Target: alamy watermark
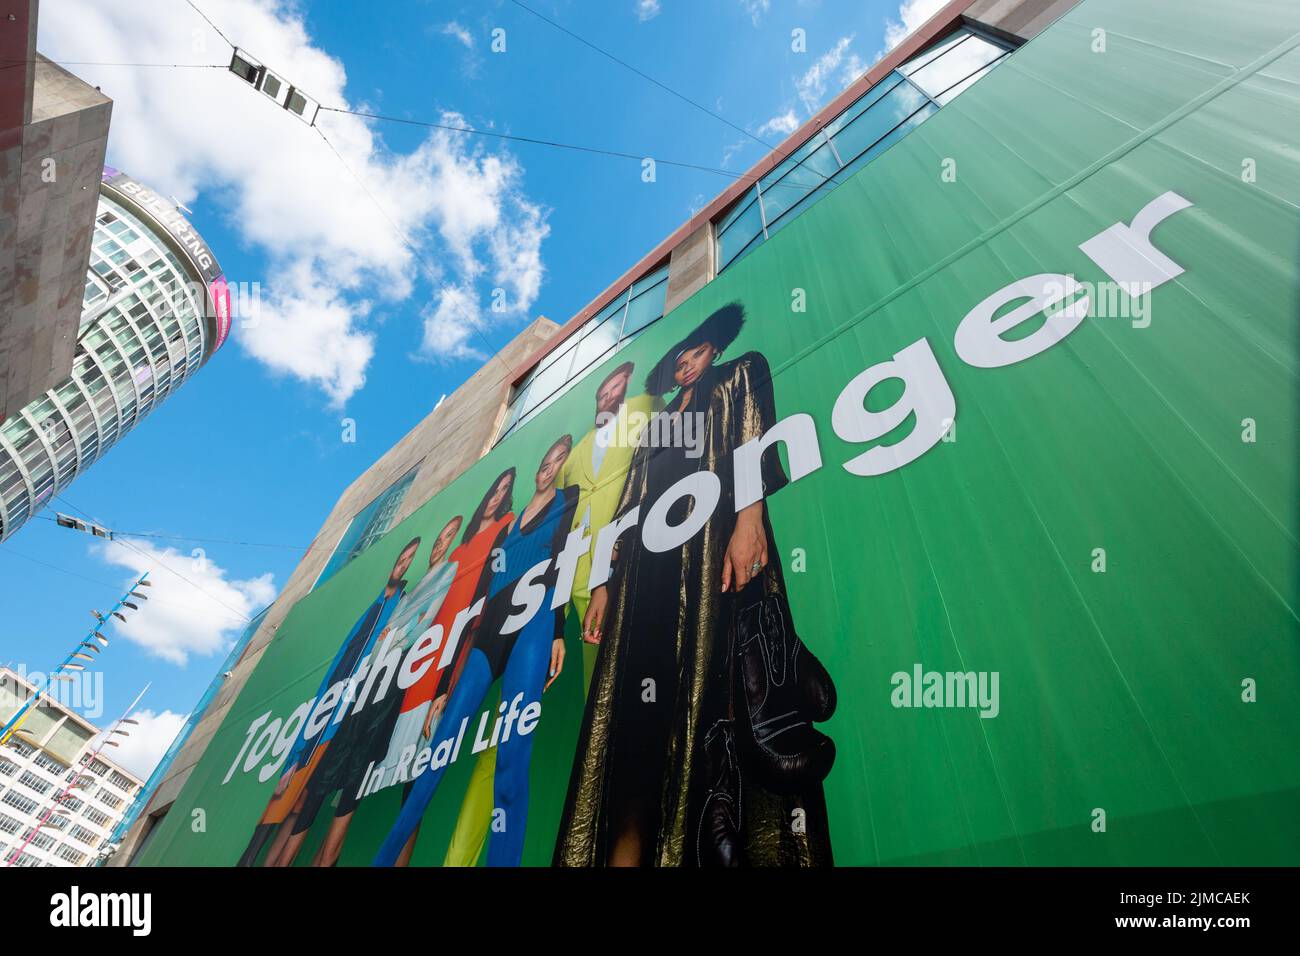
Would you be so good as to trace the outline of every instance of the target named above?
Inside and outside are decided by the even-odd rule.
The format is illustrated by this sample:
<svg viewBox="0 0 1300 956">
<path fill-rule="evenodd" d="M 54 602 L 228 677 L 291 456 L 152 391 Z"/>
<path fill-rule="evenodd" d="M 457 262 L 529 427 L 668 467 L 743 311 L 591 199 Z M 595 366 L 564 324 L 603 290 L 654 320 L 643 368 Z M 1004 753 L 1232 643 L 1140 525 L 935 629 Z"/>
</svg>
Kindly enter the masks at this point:
<svg viewBox="0 0 1300 956">
<path fill-rule="evenodd" d="M 1065 282 L 1047 281 L 1043 288 L 1044 300 L 1048 302 L 1063 302 L 1068 299 L 1082 307 L 1086 301 L 1087 317 L 1092 318 L 1129 320 L 1134 328 L 1148 328 L 1151 323 L 1151 293 L 1153 286 L 1152 282 L 1077 281 L 1073 275 L 1064 275 Z"/>
<path fill-rule="evenodd" d="M 653 448 L 684 448 L 687 458 L 698 458 L 703 454 L 704 433 L 707 417 L 705 412 L 665 412 L 649 415 L 633 410 L 621 416 L 615 412 L 604 412 L 597 416 L 596 423 L 598 440 L 603 447 L 633 447 L 641 443 Z"/>
<path fill-rule="evenodd" d="M 104 693 L 104 674 L 98 671 L 75 671 L 65 672 L 60 679 L 50 681 L 47 673 L 39 671 L 27 671 L 25 665 L 19 664 L 11 667 L 20 680 L 41 690 L 43 697 L 49 698 L 64 707 L 74 709 L 89 720 L 103 715 Z M 0 676 L 0 687 L 24 699 L 27 695 L 27 689 L 6 686 L 12 681 L 8 674 Z M 43 700 L 37 707 L 50 706 Z"/>
<path fill-rule="evenodd" d="M 895 672 L 891 677 L 891 705 L 896 708 L 978 708 L 980 718 L 995 718 L 1000 711 L 999 671 L 938 672 L 925 670 L 920 662 L 914 664 L 911 672 L 903 671 Z"/>
</svg>

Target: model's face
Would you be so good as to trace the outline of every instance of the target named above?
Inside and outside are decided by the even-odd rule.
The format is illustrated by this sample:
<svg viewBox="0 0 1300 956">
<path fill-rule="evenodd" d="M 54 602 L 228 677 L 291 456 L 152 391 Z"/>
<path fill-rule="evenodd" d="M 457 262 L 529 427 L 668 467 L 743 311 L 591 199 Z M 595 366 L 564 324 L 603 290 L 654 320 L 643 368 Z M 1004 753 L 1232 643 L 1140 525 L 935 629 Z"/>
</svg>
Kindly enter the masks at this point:
<svg viewBox="0 0 1300 956">
<path fill-rule="evenodd" d="M 535 484 L 538 491 L 544 491 L 554 486 L 558 474 L 569 454 L 569 448 L 563 444 L 551 449 L 541 463 L 536 473 Z"/>
<path fill-rule="evenodd" d="M 674 379 L 677 385 L 684 387 L 693 384 L 710 365 L 718 352 L 711 344 L 707 342 L 685 351 L 676 361 Z"/>
<path fill-rule="evenodd" d="M 513 480 L 510 475 L 504 475 L 497 483 L 489 499 L 484 518 L 488 519 L 497 514 L 508 493 Z"/>
<path fill-rule="evenodd" d="M 631 372 L 625 372 L 614 377 L 603 384 L 596 395 L 596 420 L 598 424 L 602 422 L 604 416 L 615 414 L 625 400 Z"/>
<path fill-rule="evenodd" d="M 418 547 L 408 547 L 400 554 L 390 577 L 390 582 L 395 584 L 403 580 L 412 562 Z"/>
<path fill-rule="evenodd" d="M 441 532 L 434 543 L 429 562 L 431 568 L 445 559 L 447 553 L 461 526 L 461 521 L 457 520 L 448 524 Z"/>
</svg>

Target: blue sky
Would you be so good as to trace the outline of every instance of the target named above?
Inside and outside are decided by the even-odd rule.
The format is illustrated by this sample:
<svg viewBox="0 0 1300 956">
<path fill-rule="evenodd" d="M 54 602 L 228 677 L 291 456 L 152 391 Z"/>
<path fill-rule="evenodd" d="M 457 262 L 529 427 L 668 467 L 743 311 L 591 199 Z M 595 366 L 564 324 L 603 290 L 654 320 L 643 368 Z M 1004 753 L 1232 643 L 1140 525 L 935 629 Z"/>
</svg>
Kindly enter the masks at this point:
<svg viewBox="0 0 1300 956">
<path fill-rule="evenodd" d="M 319 126 L 375 198 L 364 194 L 319 136 L 220 70 L 108 66 L 69 67 L 115 100 L 108 162 L 186 203 L 232 282 L 259 283 L 258 308 L 237 321 L 231 338 L 203 370 L 72 486 L 66 500 L 114 528 L 163 536 L 129 539 L 150 558 L 35 520 L 0 548 L 0 594 L 8 611 L 0 635 L 0 660 L 40 671 L 53 665 L 140 568 L 153 567 L 152 600 L 103 657 L 103 723 L 115 718 L 148 680 L 142 725 L 127 760 L 147 771 L 208 684 L 244 622 L 278 592 L 342 490 L 525 324 L 540 314 L 564 322 L 730 182 L 725 175 L 658 164 L 655 183 L 642 182 L 640 163 L 325 113 Z M 506 0 L 390 0 L 360 8 L 350 0 L 197 0 L 228 37 L 328 105 L 585 145 L 742 172 L 765 151 L 755 140 L 665 92 Z M 774 144 L 943 3 L 935 0 L 527 0 L 527 5 L 769 143 Z M 42 0 L 39 49 L 59 61 L 225 63 L 230 48 L 181 0 L 139 0 L 109 6 L 89 0 Z M 506 312 L 487 309 L 495 288 L 505 289 Z M 356 442 L 341 441 L 345 417 L 356 422 Z M 791 49 L 794 29 L 805 30 L 806 52 Z M 496 29 L 505 30 L 505 52 L 490 49 Z M 395 221 L 420 255 L 395 238 Z"/>
</svg>

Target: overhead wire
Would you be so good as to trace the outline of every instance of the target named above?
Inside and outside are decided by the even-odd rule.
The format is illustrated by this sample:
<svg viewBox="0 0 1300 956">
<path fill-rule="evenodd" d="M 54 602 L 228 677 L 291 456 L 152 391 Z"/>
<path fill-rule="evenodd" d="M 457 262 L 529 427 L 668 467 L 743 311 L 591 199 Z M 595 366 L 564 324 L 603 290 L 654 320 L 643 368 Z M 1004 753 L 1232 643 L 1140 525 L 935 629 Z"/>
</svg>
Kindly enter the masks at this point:
<svg viewBox="0 0 1300 956">
<path fill-rule="evenodd" d="M 192 0 L 185 0 L 188 4 L 232 49 L 238 48 L 236 46 L 218 26 Z"/>
<path fill-rule="evenodd" d="M 642 162 L 650 158 L 657 165 L 665 165 L 707 172 L 735 179 L 742 178 L 740 173 L 706 165 L 659 158 L 650 154 L 638 154 L 597 147 L 569 143 L 465 126 L 377 114 L 372 112 L 321 105 L 321 111 L 340 113 L 369 119 L 450 131 L 560 149 L 634 160 Z"/>
<path fill-rule="evenodd" d="M 658 164 L 712 173 L 734 179 L 740 179 L 742 174 L 701 164 L 643 156 L 627 152 L 452 124 L 398 117 L 358 110 L 321 105 L 320 110 L 379 121 L 397 123 L 611 157 L 641 161 L 650 157 Z M 696 109 L 714 118 L 778 154 L 779 150 L 750 132 L 518 0 L 510 0 L 516 6 Z M 314 126 L 322 140 L 388 223 L 403 244 L 425 270 L 426 278 L 436 284 L 436 274 L 424 260 L 423 253 L 408 237 L 319 126 Z M 310 552 L 315 546 L 278 544 L 142 532 L 114 532 L 115 538 L 138 537 L 218 543 L 240 546 L 285 548 Z M 67 65 L 142 66 L 208 68 L 226 69 L 226 64 L 139 64 L 80 61 L 66 61 Z M 457 299 L 453 297 L 449 302 L 460 312 L 466 327 L 478 335 L 493 357 L 500 358 L 500 354 L 485 337 L 476 322 L 467 315 Z M 233 50 L 239 48 L 222 29 L 192 0 L 185 1 Z M 164 568 L 202 592 L 200 586 L 164 564 Z M 495 385 L 514 378 L 514 369 L 507 365 L 505 374 Z M 88 518 L 86 513 L 61 496 L 55 496 Z M 247 620 L 245 616 L 209 594 L 217 602 Z M 122 540 L 123 545 L 146 557 L 145 553 Z"/>
<path fill-rule="evenodd" d="M 138 67 L 147 68 L 169 68 L 228 69 L 228 63 L 180 63 L 158 62 L 57 60 L 49 57 L 19 58 L 7 58 L 0 58 L 4 68 L 31 63 L 48 62 L 61 67 L 72 66 Z"/>
<path fill-rule="evenodd" d="M 124 547 L 151 562 L 155 563 L 229 611 L 247 622 L 251 622 L 251 617 L 234 608 L 212 593 L 180 572 L 170 566 L 156 555 L 151 555 L 137 547 L 129 541 L 114 539 Z M 57 499 L 92 522 L 100 523 L 97 519 L 71 502 L 64 496 L 56 494 L 52 497 Z"/>
<path fill-rule="evenodd" d="M 664 91 L 762 145 L 769 150 L 777 149 L 752 132 L 732 122 L 721 115 L 641 70 L 628 62 L 521 2 L 517 0 L 509 0 L 513 5 L 521 9 L 654 85 Z"/>
<path fill-rule="evenodd" d="M 778 156 L 781 162 L 788 158 L 788 154 L 747 129 L 737 124 L 647 73 L 625 60 L 518 0 L 508 0 L 512 4 L 664 91 L 742 134 Z M 818 187 L 829 181 L 839 185 L 834 176 L 811 169 L 819 179 Z M 804 168 L 804 161 L 800 160 L 794 168 Z"/>
<path fill-rule="evenodd" d="M 321 128 L 312 123 L 312 128 L 316 129 L 322 140 L 388 223 L 403 244 L 425 270 L 426 277 L 432 285 L 437 285 L 437 273 L 427 262 L 420 251 L 397 224 L 361 178 L 343 158 Z M 464 323 L 483 343 L 488 349 L 488 355 L 497 358 L 505 368 L 505 374 L 496 384 L 514 377 L 514 370 L 500 358 L 499 350 L 494 348 L 473 319 L 467 315 L 457 297 L 443 295 L 443 301 L 448 301 L 459 312 Z M 240 49 L 193 0 L 186 0 L 189 6 L 234 50 Z"/>
<path fill-rule="evenodd" d="M 6 553 L 20 559 L 84 581 L 120 593 L 122 589 L 120 582 L 115 584 L 85 575 L 62 566 L 48 562 L 14 550 L 6 545 L 0 545 L 0 553 Z M 161 598 L 150 596 L 150 602 L 166 605 L 181 607 L 189 606 L 181 603 Z"/>
</svg>

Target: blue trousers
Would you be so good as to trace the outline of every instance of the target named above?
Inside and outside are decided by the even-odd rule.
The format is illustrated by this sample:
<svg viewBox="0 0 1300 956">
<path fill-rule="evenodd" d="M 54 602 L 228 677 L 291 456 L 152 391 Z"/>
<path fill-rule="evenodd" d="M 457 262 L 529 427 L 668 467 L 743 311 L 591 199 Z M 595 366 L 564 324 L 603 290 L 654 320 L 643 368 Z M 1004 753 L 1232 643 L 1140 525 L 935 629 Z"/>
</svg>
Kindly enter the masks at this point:
<svg viewBox="0 0 1300 956">
<path fill-rule="evenodd" d="M 498 743 L 494 787 L 494 817 L 488 841 L 488 866 L 518 866 L 521 860 L 527 817 L 532 734 L 520 735 L 514 726 L 509 738 Z M 507 706 L 522 691 L 521 708 L 540 699 L 548 674 L 554 627 L 533 625 L 552 621 L 551 614 L 540 614 L 520 632 L 502 674 L 501 699 Z M 463 719 L 474 717 L 496 677 L 485 654 L 477 648 L 471 650 L 438 726 L 447 729 L 447 738 L 454 740 Z M 411 834 L 416 830 L 445 773 L 445 766 L 424 771 L 414 782 L 394 824 L 375 857 L 374 866 L 393 866 Z M 476 727 L 467 727 L 466 734 L 472 737 Z"/>
</svg>

